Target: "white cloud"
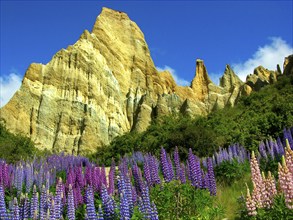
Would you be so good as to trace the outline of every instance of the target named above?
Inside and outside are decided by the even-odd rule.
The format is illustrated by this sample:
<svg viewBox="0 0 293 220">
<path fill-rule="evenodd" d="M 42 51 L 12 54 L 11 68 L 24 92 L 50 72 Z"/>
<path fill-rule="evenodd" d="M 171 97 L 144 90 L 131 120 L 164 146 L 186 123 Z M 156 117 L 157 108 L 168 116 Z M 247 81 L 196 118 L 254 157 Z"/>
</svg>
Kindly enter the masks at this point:
<svg viewBox="0 0 293 220">
<path fill-rule="evenodd" d="M 20 76 L 14 73 L 11 73 L 7 76 L 3 76 L 5 77 L 0 76 L 0 107 L 4 106 L 12 97 L 16 91 L 20 88 L 21 83 L 21 79 Z"/>
<path fill-rule="evenodd" d="M 189 83 L 188 81 L 184 79 L 179 77 L 174 69 L 166 65 L 163 67 L 156 67 L 158 71 L 166 71 L 166 70 L 170 72 L 174 79 L 177 85 L 184 86 L 188 86 L 190 85 L 190 81 Z"/>
<path fill-rule="evenodd" d="M 293 53 L 293 48 L 285 41 L 282 38 L 278 37 L 272 37 L 268 39 L 272 40 L 271 41 L 270 44 L 264 45 L 263 47 L 259 47 L 257 51 L 253 54 L 251 58 L 242 63 L 236 63 L 231 65 L 236 74 L 240 77 L 241 80 L 245 81 L 247 75 L 253 73 L 254 68 L 255 68 L 261 65 L 266 68 L 270 70 L 276 70 L 276 67 L 278 63 L 282 67 L 284 60 L 285 57 Z"/>
</svg>

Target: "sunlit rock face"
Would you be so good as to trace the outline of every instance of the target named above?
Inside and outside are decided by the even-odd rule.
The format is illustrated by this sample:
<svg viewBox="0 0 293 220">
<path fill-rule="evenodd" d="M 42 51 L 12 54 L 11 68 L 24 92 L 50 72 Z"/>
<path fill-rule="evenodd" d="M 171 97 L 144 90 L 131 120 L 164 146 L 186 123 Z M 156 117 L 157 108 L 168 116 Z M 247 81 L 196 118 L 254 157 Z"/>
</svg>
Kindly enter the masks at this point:
<svg viewBox="0 0 293 220">
<path fill-rule="evenodd" d="M 172 113 L 179 112 L 193 116 L 198 115 L 205 115 L 217 108 L 222 108 L 227 105 L 233 106 L 241 94 L 248 95 L 254 89 L 255 79 L 249 79 L 252 83 L 244 84 L 228 65 L 218 87 L 212 83 L 202 60 L 196 60 L 196 67 L 195 76 L 189 87 L 177 86 L 170 72 L 166 71 L 158 72 L 151 57 L 144 35 L 135 22 L 131 21 L 126 13 L 103 8 L 101 13 L 97 18 L 92 31 L 85 30 L 76 43 L 56 53 L 47 65 L 34 63 L 29 66 L 23 79 L 21 87 L 9 102 L 0 111 L 0 119 L 11 132 L 23 134 L 31 138 L 40 149 L 52 150 L 56 152 L 63 151 L 68 153 L 85 154 L 94 152 L 97 148 L 108 144 L 117 136 L 129 131 L 144 131 L 155 117 Z M 265 81 L 275 80 L 274 74 L 265 72 L 261 69 L 253 74 Z"/>
</svg>

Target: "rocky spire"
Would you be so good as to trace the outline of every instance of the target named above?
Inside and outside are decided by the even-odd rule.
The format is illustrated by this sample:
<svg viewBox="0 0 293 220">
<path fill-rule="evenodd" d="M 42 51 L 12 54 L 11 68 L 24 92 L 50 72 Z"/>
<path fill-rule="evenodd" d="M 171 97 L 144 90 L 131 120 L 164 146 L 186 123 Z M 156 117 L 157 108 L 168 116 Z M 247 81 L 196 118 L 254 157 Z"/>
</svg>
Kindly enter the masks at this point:
<svg viewBox="0 0 293 220">
<path fill-rule="evenodd" d="M 232 92 L 234 88 L 238 87 L 238 89 L 243 83 L 239 78 L 234 72 L 231 68 L 230 65 L 227 64 L 225 69 L 224 74 L 220 79 L 220 86 L 226 89 L 231 92 Z"/>
<path fill-rule="evenodd" d="M 208 86 L 212 82 L 209 77 L 205 66 L 203 60 L 197 59 L 196 62 L 196 71 L 195 76 L 191 83 L 191 87 L 195 94 L 198 98 L 200 100 L 204 100 L 205 96 L 207 95 L 209 91 Z"/>
<path fill-rule="evenodd" d="M 284 76 L 285 75 L 291 75 L 289 74 L 293 75 L 293 53 L 291 56 L 290 54 L 287 58 L 286 56 L 283 66 L 284 71 L 283 69 Z"/>
</svg>

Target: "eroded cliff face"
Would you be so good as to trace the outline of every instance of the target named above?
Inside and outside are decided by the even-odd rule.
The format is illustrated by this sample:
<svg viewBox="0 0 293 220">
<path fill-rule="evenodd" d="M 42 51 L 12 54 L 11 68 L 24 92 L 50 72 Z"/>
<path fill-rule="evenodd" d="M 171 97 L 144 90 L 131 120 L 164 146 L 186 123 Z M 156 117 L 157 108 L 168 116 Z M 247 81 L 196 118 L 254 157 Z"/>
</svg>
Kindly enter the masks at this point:
<svg viewBox="0 0 293 220">
<path fill-rule="evenodd" d="M 146 129 L 153 118 L 162 115 L 179 112 L 193 116 L 198 115 L 205 115 L 214 109 L 229 105 L 233 106 L 240 94 L 248 95 L 255 88 L 254 83 L 243 83 L 228 65 L 219 86 L 214 85 L 209 78 L 207 71 L 202 60 L 196 60 L 196 73 L 190 87 L 177 86 L 172 76 L 168 71 L 158 72 L 155 67 L 142 31 L 125 13 L 103 8 L 95 23 L 92 32 L 85 30 L 78 41 L 73 45 L 56 53 L 50 62 L 45 65 L 34 63 L 29 66 L 23 79 L 22 85 L 7 105 L 0 110 L 0 117 L 10 131 L 27 135 L 34 141 L 39 148 L 65 152 L 83 154 L 95 151 L 97 147 L 109 144 L 113 138 L 128 131 L 136 131 L 140 132 Z M 270 72 L 269 76 L 261 70 L 252 74 L 271 80 L 275 79 Z"/>
</svg>

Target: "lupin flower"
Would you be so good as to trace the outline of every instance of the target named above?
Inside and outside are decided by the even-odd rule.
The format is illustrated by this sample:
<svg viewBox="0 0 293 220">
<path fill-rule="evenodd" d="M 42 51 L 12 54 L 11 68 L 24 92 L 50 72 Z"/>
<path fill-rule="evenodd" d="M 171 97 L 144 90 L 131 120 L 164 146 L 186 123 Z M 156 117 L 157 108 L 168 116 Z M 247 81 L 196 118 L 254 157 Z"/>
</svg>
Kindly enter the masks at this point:
<svg viewBox="0 0 293 220">
<path fill-rule="evenodd" d="M 98 191 L 100 192 L 101 185 L 100 176 L 100 168 L 98 167 L 93 167 L 92 174 L 93 188 L 94 192 L 98 192 Z"/>
<path fill-rule="evenodd" d="M 169 170 L 170 180 L 173 180 L 174 178 L 174 173 L 173 166 L 170 156 L 169 155 L 167 156 L 168 162 L 168 166 Z"/>
<path fill-rule="evenodd" d="M 286 162 L 284 156 L 282 156 L 282 166 L 279 162 L 278 167 L 279 167 L 278 170 L 280 187 L 284 194 L 285 198 L 286 205 L 289 209 L 293 209 L 293 179 L 292 175 L 289 170 L 286 164 Z"/>
<path fill-rule="evenodd" d="M 35 212 L 39 213 L 39 204 L 38 197 L 39 197 L 38 193 L 36 189 L 36 185 L 34 185 L 33 188 L 33 192 L 31 201 L 30 214 L 31 218 L 33 218 L 35 213 Z"/>
<path fill-rule="evenodd" d="M 109 183 L 108 192 L 111 196 L 112 195 L 114 194 L 115 182 L 115 170 L 116 168 L 114 159 L 112 157 L 112 161 L 108 177 Z"/>
<path fill-rule="evenodd" d="M 24 198 L 23 205 L 21 208 L 21 212 L 23 213 L 23 217 L 24 219 L 28 219 L 30 216 L 30 204 L 28 196 L 28 194 L 26 193 Z"/>
<path fill-rule="evenodd" d="M 64 194 L 63 193 L 63 188 L 64 190 L 62 180 L 60 177 L 58 180 L 58 182 L 56 186 L 56 195 L 54 200 L 55 210 L 55 215 L 58 220 L 61 216 L 62 208 L 63 210 L 62 203 L 62 199 Z"/>
<path fill-rule="evenodd" d="M 125 180 L 125 193 L 128 199 L 129 208 L 130 212 L 130 216 L 132 216 L 134 207 L 133 200 L 132 189 L 131 180 L 128 174 L 128 172 L 124 178 Z"/>
<path fill-rule="evenodd" d="M 86 213 L 88 217 L 89 220 L 96 220 L 97 218 L 96 212 L 94 204 L 94 197 L 92 188 L 89 184 L 86 189 Z"/>
<path fill-rule="evenodd" d="M 289 143 L 289 142 L 290 141 L 286 140 L 285 158 L 286 164 L 292 176 L 293 179 L 293 150 L 291 150 Z"/>
<path fill-rule="evenodd" d="M 48 208 L 48 210 L 50 217 L 49 219 L 52 220 L 57 220 L 55 213 L 55 207 L 54 200 L 53 198 L 51 202 L 50 211 Z"/>
<path fill-rule="evenodd" d="M 189 150 L 188 156 L 188 160 L 190 176 L 191 181 L 192 185 L 198 188 L 202 188 L 202 176 L 201 172 L 200 163 L 199 159 L 194 155 L 193 154 L 191 148 Z"/>
<path fill-rule="evenodd" d="M 151 155 L 149 157 L 149 164 L 151 176 L 151 180 L 152 184 L 160 184 L 161 182 L 159 175 L 159 163 L 155 157 Z"/>
<path fill-rule="evenodd" d="M 120 194 L 120 219 L 123 220 L 129 220 L 131 216 L 130 215 L 130 209 L 128 201 L 128 198 L 124 191 L 121 193 Z"/>
<path fill-rule="evenodd" d="M 15 196 L 13 203 L 13 215 L 12 220 L 19 220 L 20 218 L 20 212 L 17 199 Z"/>
<path fill-rule="evenodd" d="M 3 187 L 4 186 L 0 185 L 0 219 L 6 219 L 7 217 L 7 212 L 4 198 L 5 196 L 4 189 L 3 191 Z"/>
<path fill-rule="evenodd" d="M 158 214 L 156 206 L 154 202 L 152 202 L 151 209 L 151 220 L 159 220 Z"/>
<path fill-rule="evenodd" d="M 150 186 L 152 185 L 151 172 L 150 173 L 149 158 L 147 154 L 144 159 L 143 170 L 144 174 L 144 178 L 145 178 L 148 185 Z"/>
<path fill-rule="evenodd" d="M 210 194 L 216 196 L 216 182 L 214 173 L 213 168 L 212 159 L 210 158 L 208 158 L 207 164 L 208 166 L 207 171 L 209 183 L 208 184 L 208 188 L 210 192 Z"/>
<path fill-rule="evenodd" d="M 139 193 L 139 196 L 142 190 L 143 181 L 142 180 L 141 170 L 140 169 L 136 163 L 135 161 L 132 167 L 132 172 L 134 180 L 134 184 L 138 195 Z"/>
<path fill-rule="evenodd" d="M 86 166 L 85 171 L 85 184 L 88 185 L 92 185 L 92 179 L 91 170 L 91 166 Z"/>
<path fill-rule="evenodd" d="M 100 177 L 101 181 L 100 179 L 101 183 L 101 187 L 102 185 L 107 186 L 106 175 L 105 166 L 103 165 L 101 169 Z"/>
<path fill-rule="evenodd" d="M 148 186 L 145 183 L 142 190 L 142 194 L 140 199 L 139 197 L 139 209 L 142 213 L 145 219 L 156 219 L 156 215 L 157 213 L 156 208 L 154 205 L 152 208 L 150 199 Z M 151 217 L 153 216 L 154 218 Z"/>
<path fill-rule="evenodd" d="M 275 181 L 271 174 L 271 172 L 268 172 L 268 176 L 266 179 L 264 174 L 262 171 L 263 184 L 264 182 L 265 189 L 263 197 L 263 204 L 265 208 L 271 208 L 271 205 L 272 207 L 274 197 L 277 193 L 276 188 Z"/>
<path fill-rule="evenodd" d="M 256 207 L 256 203 L 255 202 L 252 198 L 250 194 L 250 191 L 246 183 L 247 190 L 246 205 L 246 206 L 248 213 L 249 216 L 253 216 L 257 215 Z"/>
<path fill-rule="evenodd" d="M 68 195 L 67 204 L 68 202 L 67 211 L 67 216 L 69 220 L 75 220 L 75 214 L 74 199 L 73 191 L 72 186 L 73 185 L 69 184 Z"/>
<path fill-rule="evenodd" d="M 162 171 L 165 182 L 169 182 L 173 179 L 171 178 L 172 174 L 170 172 L 170 165 L 168 159 L 167 154 L 164 148 L 162 146 L 161 151 L 160 157 L 161 167 Z"/>
<path fill-rule="evenodd" d="M 179 178 L 182 184 L 185 184 L 186 183 L 185 168 L 185 167 L 184 163 L 181 163 L 180 171 L 180 175 Z"/>
<path fill-rule="evenodd" d="M 251 173 L 251 179 L 255 186 L 253 190 L 252 197 L 256 203 L 256 205 L 258 208 L 262 208 L 263 207 L 262 202 L 262 198 L 265 189 L 263 183 L 262 178 L 257 160 L 255 156 L 254 151 L 252 151 L 251 159 L 250 163 Z"/>
<path fill-rule="evenodd" d="M 175 148 L 174 155 L 175 170 L 176 174 L 175 179 L 178 180 L 180 179 L 181 173 L 180 159 L 177 145 Z"/>
<path fill-rule="evenodd" d="M 44 219 L 46 218 L 47 208 L 48 208 L 47 201 L 48 200 L 46 187 L 43 184 L 42 188 L 40 202 L 40 219 Z"/>
<path fill-rule="evenodd" d="M 114 208 L 115 210 L 115 204 L 113 198 L 109 196 L 109 195 L 105 186 L 103 185 L 102 184 L 101 196 L 103 207 L 104 218 L 105 220 L 109 219 L 113 219 L 115 215 Z"/>
<path fill-rule="evenodd" d="M 288 129 L 285 128 L 283 132 L 285 144 L 286 145 L 287 140 L 289 144 L 292 148 L 291 149 L 293 148 L 293 138 L 291 132 L 291 131 L 292 130 Z"/>
<path fill-rule="evenodd" d="M 74 196 L 74 200 L 75 208 L 79 207 L 78 206 L 78 205 L 83 204 L 83 198 L 81 192 L 81 190 L 78 184 L 77 185 L 73 190 Z"/>
<path fill-rule="evenodd" d="M 98 212 L 97 220 L 104 220 L 103 213 L 101 206 L 102 205 L 99 205 Z"/>
<path fill-rule="evenodd" d="M 26 167 L 25 176 L 26 188 L 26 192 L 29 193 L 33 183 L 33 167 L 29 164 L 27 164 Z"/>
</svg>

